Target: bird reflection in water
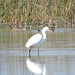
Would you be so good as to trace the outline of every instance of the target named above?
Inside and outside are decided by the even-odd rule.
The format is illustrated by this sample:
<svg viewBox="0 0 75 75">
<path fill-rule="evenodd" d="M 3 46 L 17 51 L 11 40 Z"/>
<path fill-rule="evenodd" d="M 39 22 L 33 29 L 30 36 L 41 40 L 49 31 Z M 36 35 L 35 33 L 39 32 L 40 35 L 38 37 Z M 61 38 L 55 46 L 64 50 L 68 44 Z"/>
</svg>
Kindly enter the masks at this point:
<svg viewBox="0 0 75 75">
<path fill-rule="evenodd" d="M 46 75 L 46 65 L 44 64 L 39 63 L 41 62 L 35 62 L 31 60 L 33 59 L 29 58 L 26 60 L 26 65 L 29 70 L 35 74 L 44 75 Z"/>
</svg>

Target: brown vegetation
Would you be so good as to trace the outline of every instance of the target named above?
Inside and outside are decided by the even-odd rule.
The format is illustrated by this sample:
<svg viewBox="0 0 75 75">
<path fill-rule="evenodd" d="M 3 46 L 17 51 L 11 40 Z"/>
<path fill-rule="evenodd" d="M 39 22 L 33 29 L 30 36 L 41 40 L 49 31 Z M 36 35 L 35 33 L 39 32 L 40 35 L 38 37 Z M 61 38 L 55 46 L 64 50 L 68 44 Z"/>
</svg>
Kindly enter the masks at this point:
<svg viewBox="0 0 75 75">
<path fill-rule="evenodd" d="M 75 17 L 75 14 L 74 16 L 75 12 L 75 1 L 73 0 L 1 0 L 0 3 L 0 26 L 3 26 L 1 25 L 6 26 L 7 24 L 7 26 L 24 28 L 28 26 L 28 27 L 33 26 L 48 25 L 52 25 L 59 26 L 59 25 L 63 26 L 67 25 L 66 26 L 68 25 L 73 27 L 74 25 L 75 19 L 74 21 Z"/>
</svg>

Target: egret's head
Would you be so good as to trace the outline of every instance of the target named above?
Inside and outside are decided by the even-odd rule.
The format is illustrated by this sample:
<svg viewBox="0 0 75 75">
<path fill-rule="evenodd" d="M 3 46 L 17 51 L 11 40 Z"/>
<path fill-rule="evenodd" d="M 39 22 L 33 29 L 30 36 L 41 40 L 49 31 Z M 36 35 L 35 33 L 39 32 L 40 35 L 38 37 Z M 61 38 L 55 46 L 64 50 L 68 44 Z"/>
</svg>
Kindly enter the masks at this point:
<svg viewBox="0 0 75 75">
<path fill-rule="evenodd" d="M 46 32 L 44 33 L 51 31 L 49 32 L 54 33 L 54 29 L 56 28 L 50 27 L 45 27 L 41 30 L 44 32 Z"/>
<path fill-rule="evenodd" d="M 49 31 L 52 33 L 54 33 L 55 27 L 49 27 Z"/>
</svg>

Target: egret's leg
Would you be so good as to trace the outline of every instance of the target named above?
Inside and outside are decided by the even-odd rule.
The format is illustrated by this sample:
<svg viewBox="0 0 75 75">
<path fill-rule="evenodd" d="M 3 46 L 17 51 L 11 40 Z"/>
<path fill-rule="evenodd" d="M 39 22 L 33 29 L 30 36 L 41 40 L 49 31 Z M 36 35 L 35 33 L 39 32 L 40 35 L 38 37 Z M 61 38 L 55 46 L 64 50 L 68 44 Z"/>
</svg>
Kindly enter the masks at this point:
<svg viewBox="0 0 75 75">
<path fill-rule="evenodd" d="M 38 59 L 39 57 L 39 46 L 38 48 Z"/>
<path fill-rule="evenodd" d="M 31 49 L 30 47 L 29 52 L 29 57 L 32 57 L 30 55 Z"/>
<path fill-rule="evenodd" d="M 30 54 L 32 46 L 31 46 L 29 50 L 29 57 L 31 57 Z"/>
</svg>

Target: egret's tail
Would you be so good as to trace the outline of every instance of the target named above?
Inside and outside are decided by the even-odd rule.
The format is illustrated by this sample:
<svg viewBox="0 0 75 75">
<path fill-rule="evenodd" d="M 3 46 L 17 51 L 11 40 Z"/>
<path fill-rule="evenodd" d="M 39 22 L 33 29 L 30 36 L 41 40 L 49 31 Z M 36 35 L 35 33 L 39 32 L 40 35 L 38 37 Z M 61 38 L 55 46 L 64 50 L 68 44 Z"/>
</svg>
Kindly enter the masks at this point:
<svg viewBox="0 0 75 75">
<path fill-rule="evenodd" d="M 29 48 L 30 47 L 28 43 L 26 43 L 26 48 Z"/>
<path fill-rule="evenodd" d="M 28 42 L 26 44 L 26 48 L 28 48 L 32 46 L 32 44 Z"/>
</svg>

